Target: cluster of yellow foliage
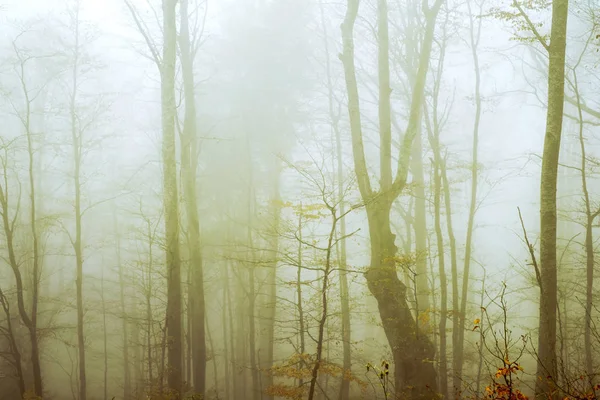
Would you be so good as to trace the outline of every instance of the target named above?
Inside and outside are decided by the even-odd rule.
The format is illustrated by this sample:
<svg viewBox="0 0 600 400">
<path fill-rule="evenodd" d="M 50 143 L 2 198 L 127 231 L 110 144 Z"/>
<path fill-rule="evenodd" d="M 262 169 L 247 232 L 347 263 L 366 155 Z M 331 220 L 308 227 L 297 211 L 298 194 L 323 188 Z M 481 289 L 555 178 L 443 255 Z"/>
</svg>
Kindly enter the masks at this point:
<svg viewBox="0 0 600 400">
<path fill-rule="evenodd" d="M 296 353 L 291 356 L 282 364 L 271 367 L 270 372 L 273 376 L 290 379 L 307 381 L 311 379 L 314 362 L 313 357 L 309 354 L 305 354 Z M 321 361 L 318 371 L 319 375 L 327 375 L 335 377 L 341 377 L 347 381 L 354 382 L 360 386 L 362 390 L 366 390 L 368 383 L 358 378 L 349 370 L 344 369 L 342 366 L 325 361 Z M 296 384 L 285 384 L 279 383 L 270 386 L 266 389 L 266 393 L 270 395 L 290 399 L 302 399 L 305 390 L 305 386 L 299 386 Z"/>
<path fill-rule="evenodd" d="M 519 390 L 514 387 L 513 375 L 519 372 L 523 371 L 523 367 L 516 362 L 510 362 L 507 358 L 504 361 L 504 366 L 499 368 L 496 372 L 494 377 L 495 379 L 492 383 L 492 385 L 486 387 L 486 397 L 491 400 L 528 400 L 528 397 Z M 501 380 L 501 382 L 497 382 L 496 379 Z"/>
</svg>

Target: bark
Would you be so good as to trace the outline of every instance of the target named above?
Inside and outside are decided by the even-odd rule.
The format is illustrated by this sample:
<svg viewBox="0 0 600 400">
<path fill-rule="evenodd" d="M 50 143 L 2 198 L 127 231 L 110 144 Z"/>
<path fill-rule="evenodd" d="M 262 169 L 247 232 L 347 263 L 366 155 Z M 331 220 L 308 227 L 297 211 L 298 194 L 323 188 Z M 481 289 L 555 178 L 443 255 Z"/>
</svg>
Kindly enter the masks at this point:
<svg viewBox="0 0 600 400">
<path fill-rule="evenodd" d="M 390 213 L 392 204 L 406 184 L 409 162 L 413 141 L 420 125 L 425 85 L 437 15 L 443 0 L 437 0 L 432 8 L 426 7 L 423 11 L 427 18 L 417 74 L 413 91 L 408 126 L 401 145 L 396 178 L 391 180 L 391 161 L 380 161 L 381 186 L 380 193 L 372 190 L 365 159 L 358 91 L 354 61 L 354 46 L 353 31 L 359 4 L 358 0 L 348 0 L 348 6 L 342 27 L 343 51 L 341 57 L 343 64 L 347 91 L 354 164 L 359 189 L 367 210 L 371 247 L 371 261 L 365 275 L 369 289 L 376 299 L 384 330 L 393 355 L 396 393 L 397 398 L 435 398 L 437 389 L 437 376 L 432 362 L 435 350 L 428 337 L 418 332 L 415 320 L 406 301 L 406 286 L 398 279 L 395 262 L 396 252 L 395 237 L 390 228 Z M 391 153 L 391 140 L 385 131 L 380 134 L 382 155 L 387 158 Z M 387 12 L 381 12 L 386 6 L 385 0 L 379 0 L 379 25 L 387 25 Z M 380 90 L 381 96 L 389 96 L 389 86 Z M 379 34 L 379 45 L 387 49 L 387 43 L 381 43 L 386 39 Z M 380 55 L 379 63 L 389 63 L 388 57 Z M 390 115 L 385 116 L 380 113 L 380 119 L 390 119 Z M 379 123 L 384 129 L 388 125 Z M 379 71 L 387 70 L 384 65 Z"/>
<path fill-rule="evenodd" d="M 317 341 L 316 346 L 317 346 L 316 350 L 315 363 L 311 372 L 311 378 L 308 395 L 308 400 L 313 400 L 315 395 L 315 391 L 318 375 L 322 360 L 323 353 L 325 329 L 328 315 L 328 298 L 329 282 L 331 270 L 331 259 L 333 250 L 335 245 L 333 243 L 337 229 L 337 224 L 339 219 L 334 208 L 330 208 L 332 220 L 331 227 L 328 238 L 328 245 L 326 249 L 325 264 L 323 274 L 323 280 L 320 294 L 322 303 L 321 316 L 319 320 Z M 345 216 L 342 214 L 341 219 Z"/>
<path fill-rule="evenodd" d="M 277 267 L 279 247 L 279 238 L 278 234 L 279 230 L 281 210 L 280 185 L 279 183 L 281 170 L 281 165 L 278 159 L 274 168 L 273 179 L 273 186 L 271 195 L 272 229 L 271 235 L 268 242 L 269 252 L 272 258 L 269 262 L 264 279 L 265 280 L 266 292 L 260 312 L 261 333 L 260 368 L 262 372 L 261 377 L 261 389 L 267 389 L 273 385 L 273 376 L 270 370 L 274 362 L 275 317 L 277 304 Z M 261 396 L 267 400 L 272 400 L 273 396 L 265 394 Z"/>
<path fill-rule="evenodd" d="M 22 359 L 15 336 L 14 330 L 12 324 L 12 317 L 10 311 L 10 305 L 3 291 L 0 288 L 0 304 L 2 307 L 6 317 L 6 328 L 2 329 L 4 334 L 7 336 L 9 343 L 9 348 L 14 360 L 14 366 L 17 376 L 17 382 L 20 394 L 20 398 L 24 398 L 25 390 L 25 383 L 22 365 Z"/>
<path fill-rule="evenodd" d="M 176 43 L 176 6 L 177 0 L 163 0 L 162 4 L 163 12 L 163 48 L 161 74 L 162 136 L 163 186 L 163 199 L 166 240 L 167 292 L 168 301 L 167 303 L 166 332 L 168 339 L 167 354 L 169 370 L 168 379 L 168 388 L 173 391 L 176 398 L 180 397 L 182 386 L 182 309 L 180 252 L 179 243 L 179 216 L 176 155 L 175 150 L 175 118 L 176 114 L 175 91 Z"/>
<path fill-rule="evenodd" d="M 190 302 L 193 311 L 192 318 L 192 363 L 194 391 L 204 397 L 206 382 L 206 342 L 204 285 L 203 262 L 201 253 L 200 232 L 196 191 L 198 150 L 196 109 L 192 51 L 190 43 L 188 0 L 180 0 L 180 12 L 181 16 L 179 42 L 184 89 L 185 103 L 185 114 L 181 152 L 183 187 L 188 227 L 188 234 L 192 279 Z"/>
<path fill-rule="evenodd" d="M 36 150 L 34 148 L 31 127 L 32 109 L 31 111 L 32 101 L 25 79 L 25 61 L 21 60 L 20 79 L 21 88 L 25 99 L 25 116 L 21 120 L 24 126 L 27 139 L 28 165 L 28 172 L 30 195 L 30 226 L 32 238 L 32 249 L 33 255 L 32 264 L 32 293 L 30 319 L 30 324 L 25 324 L 29 333 L 31 345 L 31 358 L 34 386 L 34 393 L 38 396 L 43 396 L 43 387 L 41 371 L 39 348 L 37 333 L 37 322 L 40 280 L 40 268 L 39 237 L 37 229 L 37 197 L 36 184 L 34 154 Z"/>
<path fill-rule="evenodd" d="M 120 233 L 117 222 L 116 205 L 113 205 L 113 211 L 112 215 L 113 221 L 113 227 L 116 237 L 116 249 L 117 263 L 119 278 L 119 292 L 122 330 L 123 344 L 123 371 L 124 375 L 123 390 L 123 396 L 124 400 L 129 400 L 131 395 L 131 382 L 129 364 L 129 351 L 127 318 L 126 317 L 127 314 L 125 298 L 125 285 L 124 272 L 121 257 L 121 240 Z"/>
<path fill-rule="evenodd" d="M 244 283 L 248 283 L 246 308 L 247 312 L 246 316 L 248 323 L 248 347 L 249 353 L 250 373 L 252 381 L 252 398 L 256 400 L 260 397 L 261 391 L 258 370 L 256 346 L 256 318 L 255 314 L 256 308 L 256 298 L 257 294 L 256 287 L 255 267 L 257 263 L 256 251 L 254 241 L 253 234 L 255 210 L 256 194 L 254 190 L 254 174 L 252 161 L 252 149 L 249 135 L 246 136 L 248 154 L 247 163 L 248 174 L 247 211 L 247 229 L 246 236 L 248 248 L 248 280 Z"/>
<path fill-rule="evenodd" d="M 231 381 L 234 395 L 238 395 L 239 380 L 239 376 L 236 370 L 236 362 L 237 356 L 235 344 L 234 325 L 233 311 L 231 294 L 229 280 L 229 270 L 230 266 L 227 264 L 224 271 L 225 273 L 225 287 L 227 303 L 228 324 L 229 328 L 230 360 L 232 374 L 231 375 Z"/>
<path fill-rule="evenodd" d="M 231 385 L 230 383 L 234 377 L 230 372 L 231 361 L 230 356 L 230 350 L 227 339 L 231 337 L 231 326 L 227 322 L 227 312 L 229 304 L 228 291 L 228 286 L 229 286 L 227 269 L 229 265 L 225 265 L 224 272 L 224 280 L 222 292 L 222 316 L 221 321 L 223 337 L 223 364 L 225 380 L 225 399 L 230 400 L 230 389 Z M 233 348 L 231 350 L 233 354 Z"/>
<path fill-rule="evenodd" d="M 17 303 L 20 319 L 26 327 L 31 327 L 32 323 L 25 307 L 23 283 L 22 277 L 14 249 L 14 230 L 16 219 L 16 214 L 13 220 L 9 218 L 9 205 L 8 200 L 9 196 L 8 187 L 8 180 L 6 172 L 6 163 L 3 162 L 4 188 L 0 185 L 0 201 L 2 221 L 5 234 L 6 247 L 8 252 L 9 259 L 7 259 L 15 277 L 16 287 Z M 19 360 L 19 369 L 21 364 L 21 358 L 20 353 L 17 357 Z"/>
<path fill-rule="evenodd" d="M 595 263 L 593 231 L 593 222 L 600 212 L 600 209 L 592 213 L 587 177 L 587 169 L 586 148 L 584 134 L 584 123 L 577 77 L 576 71 L 574 74 L 574 79 L 575 91 L 578 107 L 579 130 L 578 136 L 581 154 L 581 162 L 580 166 L 582 190 L 585 208 L 585 237 L 584 248 L 586 256 L 586 290 L 585 313 L 584 344 L 586 373 L 592 387 L 594 387 L 594 370 L 593 366 L 592 333 L 593 288 L 594 282 L 594 267 Z"/>
<path fill-rule="evenodd" d="M 338 257 L 341 312 L 341 319 L 343 355 L 343 368 L 345 372 L 351 373 L 351 326 L 349 296 L 349 286 L 346 268 L 347 264 L 346 237 L 346 223 L 344 218 L 340 222 L 340 227 L 338 235 L 339 240 L 336 244 L 336 252 Z M 345 215 L 345 208 L 343 182 L 344 181 L 343 160 L 341 140 L 341 133 L 339 127 L 339 115 L 335 116 L 333 103 L 334 97 L 331 70 L 329 43 L 329 39 L 325 21 L 323 2 L 319 2 L 320 7 L 321 23 L 323 28 L 326 63 L 326 67 L 328 94 L 328 106 L 330 119 L 335 141 L 336 161 L 337 189 L 337 199 L 339 202 L 340 214 Z M 343 373 L 338 396 L 338 400 L 348 399 L 350 387 L 350 380 L 346 379 Z"/>
<path fill-rule="evenodd" d="M 548 76 L 548 93 L 546 125 L 542 163 L 540 194 L 540 266 L 541 281 L 540 312 L 538 338 L 538 350 L 537 375 L 535 392 L 537 399 L 542 400 L 553 394 L 553 383 L 557 376 L 556 341 L 557 279 L 557 256 L 556 252 L 557 224 L 557 179 L 564 105 L 565 54 L 566 50 L 566 36 L 568 13 L 568 0 L 554 0 L 552 4 L 552 23 L 550 41 L 548 48 L 549 57 Z"/>
<path fill-rule="evenodd" d="M 484 307 L 485 286 L 486 270 L 482 269 L 484 274 L 482 280 L 481 292 L 480 299 L 480 309 L 479 340 L 478 359 L 478 363 L 476 380 L 475 384 L 476 390 L 476 400 L 479 400 L 481 393 L 481 385 L 483 369 L 484 353 L 484 346 L 483 341 L 485 340 L 484 333 L 484 326 L 483 328 L 485 314 Z"/>
<path fill-rule="evenodd" d="M 238 282 L 236 286 L 236 328 L 234 331 L 236 334 L 236 351 L 237 373 L 236 399 L 248 397 L 247 366 L 248 359 L 247 322 L 247 303 L 246 305 L 247 295 L 244 291 L 246 289 Z"/>
<path fill-rule="evenodd" d="M 440 392 L 445 399 L 448 399 L 448 382 L 447 359 L 446 333 L 447 311 L 447 281 L 445 268 L 444 245 L 444 241 L 442 232 L 440 212 L 441 195 L 441 187 L 442 183 L 439 169 L 439 160 L 435 160 L 434 165 L 434 218 L 436 237 L 439 272 L 441 301 L 440 311 L 439 334 L 440 345 L 439 346 L 439 365 L 438 370 L 440 385 Z"/>
<path fill-rule="evenodd" d="M 302 240 L 302 229 L 303 225 L 302 214 L 302 204 L 301 202 L 298 214 L 298 245 L 297 254 L 298 260 L 296 280 L 297 304 L 299 327 L 299 340 L 300 338 L 299 352 L 302 356 L 306 353 L 305 335 L 304 312 L 302 296 L 302 271 L 303 267 Z M 305 366 L 304 359 L 302 358 L 299 364 L 298 368 L 301 369 Z M 298 386 L 302 387 L 304 383 L 300 374 Z"/>
<path fill-rule="evenodd" d="M 430 146 L 433 152 L 434 198 L 434 222 L 437 246 L 441 300 L 440 298 L 439 349 L 439 366 L 438 370 L 440 386 L 440 392 L 445 399 L 449 399 L 448 385 L 447 342 L 446 328 L 447 324 L 447 277 L 445 267 L 445 256 L 444 241 L 441 223 L 441 204 L 442 196 L 445 197 L 448 230 L 451 246 L 455 246 L 452 226 L 449 189 L 445 169 L 445 161 L 442 157 L 440 140 L 441 126 L 438 104 L 446 51 L 446 31 L 448 20 L 447 13 L 443 26 L 443 39 L 440 43 L 440 53 L 433 88 L 431 118 L 429 115 L 427 106 L 424 104 L 425 120 Z M 453 278 L 456 279 L 456 255 L 455 248 L 451 247 L 451 257 L 453 272 Z M 457 298 L 454 298 L 454 303 L 457 303 Z"/>
<path fill-rule="evenodd" d="M 103 336 L 103 396 L 104 400 L 108 400 L 108 341 L 107 336 L 108 332 L 107 328 L 105 292 L 104 291 L 104 269 L 102 269 L 101 284 L 101 294 L 102 314 Z"/>
<path fill-rule="evenodd" d="M 413 151 L 411 159 L 411 171 L 413 179 L 414 189 L 414 219 L 415 249 L 416 291 L 415 296 L 417 308 L 415 312 L 418 317 L 421 313 L 427 313 L 430 308 L 429 299 L 429 285 L 427 271 L 427 228 L 426 205 L 425 182 L 422 154 L 422 143 L 420 131 L 415 137 L 413 145 Z M 423 329 L 428 329 L 424 325 Z"/>
<path fill-rule="evenodd" d="M 70 239 L 75 253 L 76 271 L 76 288 L 77 322 L 78 362 L 79 370 L 79 400 L 86 400 L 87 394 L 86 362 L 85 351 L 84 315 L 83 296 L 83 256 L 82 233 L 81 180 L 82 132 L 78 123 L 77 107 L 77 99 L 79 80 L 78 70 L 80 66 L 80 62 L 79 7 L 75 9 L 75 44 L 73 48 L 72 85 L 70 96 L 70 117 L 73 157 L 73 178 L 75 207 L 74 205 L 75 228 L 74 236 Z"/>
<path fill-rule="evenodd" d="M 462 373 L 464 361 L 464 339 L 466 315 L 466 310 L 468 299 L 469 289 L 470 269 L 472 254 L 473 235 L 475 216 L 477 208 L 478 164 L 478 152 L 479 130 L 482 108 L 480 89 L 480 72 L 478 52 L 478 47 L 481 34 L 482 21 L 480 18 L 476 27 L 474 21 L 475 17 L 471 9 L 471 4 L 468 0 L 467 5 L 469 10 L 470 34 L 470 44 L 473 62 L 475 82 L 475 117 L 473 129 L 471 171 L 471 194 L 466 236 L 463 275 L 458 326 L 456 330 L 457 334 L 453 334 L 454 347 L 453 368 L 454 372 L 453 379 L 453 385 L 454 395 L 456 399 L 460 398 L 462 390 Z M 480 15 L 482 11 L 483 1 L 480 5 Z"/>
</svg>

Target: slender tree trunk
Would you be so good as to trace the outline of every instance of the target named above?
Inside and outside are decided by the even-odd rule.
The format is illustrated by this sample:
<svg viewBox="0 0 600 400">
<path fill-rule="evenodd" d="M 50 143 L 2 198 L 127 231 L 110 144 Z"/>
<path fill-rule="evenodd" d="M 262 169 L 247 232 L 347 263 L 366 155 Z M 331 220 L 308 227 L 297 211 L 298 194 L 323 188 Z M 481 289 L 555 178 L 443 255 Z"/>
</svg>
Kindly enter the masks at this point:
<svg viewBox="0 0 600 400">
<path fill-rule="evenodd" d="M 224 272 L 224 282 L 222 288 L 223 295 L 222 298 L 222 318 L 221 325 L 222 323 L 223 343 L 223 363 L 225 382 L 225 400 L 231 400 L 230 389 L 231 385 L 230 382 L 236 377 L 230 371 L 231 362 L 228 341 L 228 337 L 231 338 L 231 325 L 228 330 L 227 311 L 229 302 L 228 295 L 228 286 L 229 286 L 227 269 L 229 265 L 225 265 Z"/>
<path fill-rule="evenodd" d="M 163 0 L 163 32 L 164 38 L 161 73 L 162 131 L 163 135 L 162 143 L 164 214 L 166 237 L 167 295 L 168 299 L 167 306 L 166 331 L 168 338 L 168 343 L 167 347 L 169 371 L 168 378 L 168 386 L 177 399 L 181 396 L 182 382 L 182 313 L 181 272 L 179 238 L 179 216 L 177 178 L 177 167 L 175 149 L 175 118 L 176 114 L 175 91 L 176 45 L 176 6 L 177 0 Z"/>
<path fill-rule="evenodd" d="M 557 179 L 564 105 L 564 90 L 566 37 L 568 13 L 568 0 L 553 0 L 552 5 L 552 23 L 549 48 L 548 87 L 548 95 L 546 125 L 541 175 L 540 198 L 540 264 L 541 284 L 537 374 L 535 394 L 538 400 L 546 399 L 553 391 L 554 382 L 557 377 L 556 338 L 557 282 L 557 260 L 556 249 L 557 227 L 556 197 L 557 189 Z"/>
<path fill-rule="evenodd" d="M 346 242 L 345 238 L 346 234 L 346 223 L 344 218 L 340 222 L 339 239 L 339 246 L 336 245 L 338 255 L 340 292 L 343 356 L 343 366 L 344 372 L 351 372 L 351 327 L 349 297 L 349 288 L 346 267 L 347 261 Z M 319 1 L 321 21 L 324 35 L 324 44 L 325 48 L 329 114 L 335 139 L 335 143 L 337 168 L 337 194 L 341 215 L 345 215 L 344 189 L 343 186 L 343 160 L 341 140 L 341 134 L 339 128 L 339 116 L 334 115 L 334 106 L 333 102 L 334 98 L 330 60 L 329 39 L 324 12 L 323 2 Z M 338 399 L 343 400 L 349 398 L 350 380 L 346 379 L 343 373 L 342 377 Z"/>
<path fill-rule="evenodd" d="M 277 304 L 277 270 L 279 247 L 279 230 L 281 211 L 280 185 L 281 165 L 279 160 L 276 160 L 273 172 L 273 184 L 271 196 L 272 228 L 271 235 L 268 241 L 268 246 L 272 259 L 267 267 L 265 281 L 266 291 L 260 312 L 261 339 L 260 354 L 260 359 L 261 379 L 260 386 L 263 391 L 273 385 L 273 376 L 269 369 L 273 366 L 274 359 L 275 319 Z M 266 394 L 260 394 L 265 400 L 273 400 L 273 396 Z"/>
<path fill-rule="evenodd" d="M 30 222 L 32 238 L 33 256 L 32 283 L 31 324 L 27 327 L 29 331 L 31 346 L 31 357 L 34 385 L 34 391 L 37 396 L 43 396 L 43 388 L 40 361 L 39 346 L 37 334 L 37 322 L 40 280 L 41 276 L 39 245 L 39 237 L 37 229 L 37 219 L 35 173 L 34 152 L 35 154 L 31 129 L 31 101 L 23 78 L 23 92 L 25 96 L 26 103 L 25 128 L 27 138 L 28 152 L 28 168 L 30 195 Z"/>
<path fill-rule="evenodd" d="M 331 271 L 331 257 L 334 246 L 333 242 L 337 229 L 337 223 L 339 220 L 334 208 L 332 211 L 332 224 L 328 239 L 328 244 L 326 252 L 325 263 L 323 275 L 323 281 L 321 289 L 321 297 L 322 313 L 318 327 L 317 347 L 316 352 L 315 363 L 312 369 L 311 378 L 308 395 L 308 400 L 313 400 L 314 398 L 319 369 L 321 365 L 323 352 L 325 330 L 328 314 L 328 299 L 327 294 L 329 287 L 329 279 Z"/>
<path fill-rule="evenodd" d="M 428 312 L 430 308 L 429 301 L 429 287 L 427 269 L 427 229 L 426 206 L 425 181 L 422 154 L 422 142 L 420 129 L 413 142 L 413 151 L 411 159 L 411 170 L 413 178 L 414 188 L 415 207 L 414 224 L 416 263 L 416 289 L 415 298 L 419 308 L 416 310 L 417 322 L 420 322 L 419 314 Z M 421 327 L 425 330 L 428 331 L 427 327 Z"/>
<path fill-rule="evenodd" d="M 297 305 L 299 325 L 299 334 L 300 344 L 299 351 L 302 356 L 306 353 L 305 334 L 304 312 L 302 294 L 302 271 L 303 267 L 302 238 L 303 221 L 302 218 L 303 208 L 301 202 L 298 214 L 298 235 L 297 264 L 298 262 L 296 279 Z M 304 359 L 302 359 L 298 366 L 300 370 L 305 366 Z M 300 375 L 298 384 L 301 388 L 304 383 L 302 376 Z"/>
<path fill-rule="evenodd" d="M 208 317 L 207 315 L 205 323 L 208 342 L 209 347 L 210 351 L 213 355 L 212 359 L 213 373 L 214 385 L 214 389 L 218 399 L 219 394 L 218 375 L 216 358 L 213 356 L 215 355 L 214 344 L 210 330 Z"/>
<path fill-rule="evenodd" d="M 440 211 L 441 205 L 441 188 L 442 182 L 440 174 L 440 167 L 439 152 L 437 152 L 434 164 L 434 218 L 436 237 L 439 272 L 441 301 L 440 310 L 439 335 L 440 344 L 439 347 L 439 363 L 438 372 L 440 384 L 440 392 L 445 399 L 449 399 L 448 394 L 447 348 L 446 341 L 447 303 L 447 281 L 445 267 L 444 242 L 442 231 Z"/>
<path fill-rule="evenodd" d="M 480 387 L 483 369 L 484 353 L 484 346 L 483 341 L 485 340 L 484 333 L 484 328 L 483 326 L 485 313 L 484 309 L 484 305 L 485 287 L 486 270 L 483 268 L 483 276 L 481 289 L 480 304 L 479 344 L 478 353 L 478 362 L 477 375 L 475 384 L 476 390 L 476 400 L 479 400 L 481 393 L 481 387 Z"/>
<path fill-rule="evenodd" d="M 594 281 L 594 268 L 595 262 L 594 257 L 593 222 L 600 210 L 592 213 L 587 178 L 587 165 L 583 115 L 581 106 L 581 102 L 576 71 L 574 77 L 575 93 L 577 101 L 579 132 L 579 140 L 581 155 L 581 162 L 580 166 L 582 189 L 585 207 L 585 241 L 584 245 L 586 257 L 586 291 L 585 314 L 584 344 L 585 354 L 585 362 L 587 378 L 590 382 L 593 389 L 594 376 L 592 342 L 591 338 L 592 332 L 593 287 Z"/>
<path fill-rule="evenodd" d="M 192 283 L 190 301 L 193 310 L 192 319 L 192 363 L 194 391 L 203 396 L 205 392 L 206 368 L 205 307 L 203 264 L 201 252 L 200 233 L 197 201 L 196 196 L 196 181 L 198 150 L 197 135 L 196 106 L 194 88 L 193 59 L 191 51 L 189 25 L 188 0 L 180 0 L 180 12 L 181 16 L 179 42 L 181 53 L 181 65 L 184 84 L 185 106 L 185 116 L 183 132 L 183 145 L 181 150 L 182 164 L 182 175 L 188 227 L 189 250 L 191 257 Z"/>
<path fill-rule="evenodd" d="M 8 261 L 15 278 L 16 286 L 17 304 L 20 318 L 23 323 L 31 333 L 32 322 L 25 308 L 24 293 L 24 287 L 21 273 L 19 269 L 19 264 L 16 257 L 14 249 L 14 224 L 17 216 L 15 215 L 14 219 L 9 218 L 9 207 L 8 200 L 9 196 L 8 187 L 8 180 L 6 172 L 6 164 L 4 164 L 4 169 L 3 173 L 4 177 L 4 188 L 0 184 L 0 205 L 2 210 L 1 215 L 5 235 L 6 245 L 9 257 Z M 19 352 L 18 357 L 15 352 L 15 357 L 19 359 L 19 364 L 20 366 L 21 357 Z"/>
<path fill-rule="evenodd" d="M 473 130 L 472 147 L 471 176 L 471 194 L 469 212 L 468 216 L 463 273 L 460 307 L 457 335 L 452 337 L 457 341 L 454 344 L 453 368 L 454 372 L 453 385 L 454 395 L 456 399 L 460 398 L 462 390 L 462 372 L 464 361 L 464 340 L 466 312 L 469 290 L 470 269 L 472 254 L 473 235 L 475 216 L 477 209 L 478 163 L 478 154 L 479 130 L 482 108 L 480 89 L 480 72 L 478 52 L 478 46 L 481 34 L 481 18 L 475 27 L 475 17 L 471 11 L 471 1 L 466 2 L 469 10 L 470 22 L 470 44 L 474 66 L 475 86 L 475 117 Z M 481 2 L 480 11 L 483 4 Z"/>
<path fill-rule="evenodd" d="M 248 328 L 247 323 L 248 318 L 247 314 L 248 306 L 246 303 L 247 293 L 244 293 L 245 288 L 238 282 L 236 290 L 236 322 L 236 357 L 238 369 L 237 373 L 238 375 L 236 393 L 236 398 L 245 398 L 249 397 L 248 390 L 247 374 L 248 364 L 248 349 L 247 332 Z"/>
<path fill-rule="evenodd" d="M 123 343 L 123 371 L 124 375 L 123 390 L 123 396 L 124 400 L 129 400 L 131 396 L 131 382 L 129 364 L 129 355 L 127 314 L 125 296 L 125 280 L 123 267 L 121 257 L 121 239 L 120 232 L 117 221 L 116 204 L 113 204 L 112 219 L 113 217 L 113 228 L 116 238 L 116 249 L 117 265 L 119 277 L 119 293 Z"/>
<path fill-rule="evenodd" d="M 24 398 L 25 392 L 25 383 L 22 365 L 22 360 L 18 345 L 15 338 L 14 330 L 12 324 L 12 317 L 10 313 L 10 306 L 2 290 L 0 288 L 0 304 L 4 311 L 6 318 L 6 333 L 9 343 L 9 347 L 14 359 L 14 366 L 17 376 L 17 383 L 19 390 L 20 398 Z"/>
<path fill-rule="evenodd" d="M 107 335 L 108 333 L 106 315 L 107 317 L 106 309 L 104 277 L 104 269 L 102 266 L 101 277 L 101 288 L 100 290 L 101 294 L 102 312 L 103 334 L 103 360 L 104 364 L 103 375 L 103 396 L 104 400 L 108 400 L 108 342 Z"/>
<path fill-rule="evenodd" d="M 76 107 L 77 103 L 78 81 L 79 75 L 78 73 L 80 57 L 79 30 L 79 7 L 77 7 L 75 21 L 75 44 L 74 48 L 72 72 L 72 88 L 70 99 L 70 110 L 72 143 L 73 153 L 73 172 L 75 199 L 74 215 L 75 217 L 75 231 L 72 243 L 75 252 L 76 270 L 76 292 L 77 314 L 77 329 L 79 377 L 79 400 L 87 400 L 87 386 L 85 352 L 84 317 L 83 294 L 83 256 L 82 233 L 81 182 L 81 172 L 82 132 L 79 125 Z"/>
</svg>

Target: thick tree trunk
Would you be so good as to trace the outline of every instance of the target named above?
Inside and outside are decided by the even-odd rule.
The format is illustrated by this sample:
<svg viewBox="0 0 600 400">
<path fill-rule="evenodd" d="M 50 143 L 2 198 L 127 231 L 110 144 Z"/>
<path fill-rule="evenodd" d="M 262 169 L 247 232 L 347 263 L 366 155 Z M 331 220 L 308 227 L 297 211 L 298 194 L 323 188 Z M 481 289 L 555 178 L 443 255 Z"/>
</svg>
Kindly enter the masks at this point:
<svg viewBox="0 0 600 400">
<path fill-rule="evenodd" d="M 402 141 L 398 163 L 397 177 L 392 181 L 391 160 L 380 160 L 381 192 L 372 191 L 364 151 L 358 89 L 354 60 L 354 49 L 353 28 L 357 17 L 359 1 L 348 0 L 348 7 L 342 26 L 343 52 L 341 57 L 344 67 L 347 92 L 355 172 L 362 199 L 366 206 L 371 244 L 371 262 L 365 275 L 369 289 L 377 301 L 384 330 L 394 358 L 396 398 L 432 399 L 437 396 L 437 377 L 433 362 L 435 349 L 427 336 L 418 331 L 416 322 L 406 301 L 406 286 L 398 279 L 395 262 L 397 252 L 394 235 L 390 226 L 390 213 L 392 204 L 405 186 L 413 140 L 419 130 L 426 78 L 435 28 L 436 19 L 443 0 L 437 0 L 431 9 L 425 4 L 424 14 L 427 20 L 412 97 L 408 126 Z M 386 102 L 380 100 L 380 142 L 382 158 L 391 157 L 391 138 L 384 120 L 390 117 Z M 378 17 L 380 26 L 387 25 L 387 5 L 385 0 L 378 0 Z M 386 79 L 380 78 L 380 96 L 389 97 L 390 86 L 385 86 Z M 379 47 L 387 48 L 386 35 L 378 35 Z M 379 63 L 389 63 L 389 58 L 380 51 Z M 389 66 L 380 65 L 379 74 L 389 73 Z"/>
<path fill-rule="evenodd" d="M 541 175 L 540 200 L 540 268 L 541 280 L 540 313 L 538 339 L 538 355 L 536 389 L 536 398 L 540 400 L 545 399 L 552 394 L 557 374 L 556 341 L 557 279 L 557 256 L 556 252 L 557 224 L 556 196 L 557 192 L 557 179 L 564 105 L 564 89 L 566 38 L 568 12 L 568 0 L 555 0 L 552 4 L 552 23 L 550 41 L 548 49 L 549 55 L 548 80 L 548 103 Z"/>
<path fill-rule="evenodd" d="M 384 330 L 393 354 L 396 392 L 396 398 L 425 399 L 432 399 L 436 397 L 437 385 L 437 377 L 433 362 L 435 350 L 428 336 L 418 331 L 416 322 L 406 301 L 406 287 L 398 278 L 394 261 L 396 253 L 396 247 L 394 243 L 395 235 L 391 232 L 389 223 L 390 203 L 377 202 L 367 207 L 367 211 L 369 218 L 369 229 L 371 240 L 371 263 L 366 274 L 368 288 L 377 300 Z"/>
</svg>

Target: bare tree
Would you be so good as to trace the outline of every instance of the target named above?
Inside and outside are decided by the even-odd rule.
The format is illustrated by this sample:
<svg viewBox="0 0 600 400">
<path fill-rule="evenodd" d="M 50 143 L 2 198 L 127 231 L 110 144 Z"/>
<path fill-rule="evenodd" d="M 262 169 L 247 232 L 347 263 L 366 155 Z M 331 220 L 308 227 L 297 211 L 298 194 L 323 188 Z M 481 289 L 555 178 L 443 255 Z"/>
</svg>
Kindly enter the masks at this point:
<svg viewBox="0 0 600 400">
<path fill-rule="evenodd" d="M 421 47 L 417 75 L 411 101 L 408 125 L 402 141 L 396 178 L 392 179 L 391 160 L 391 131 L 389 122 L 391 112 L 389 78 L 389 64 L 387 28 L 388 22 L 387 1 L 378 0 L 378 43 L 379 47 L 380 101 L 379 113 L 380 123 L 380 190 L 375 192 L 372 188 L 365 159 L 360 108 L 354 58 L 354 25 L 358 14 L 359 0 L 348 0 L 346 15 L 341 27 L 343 44 L 342 60 L 345 74 L 355 171 L 360 192 L 366 207 L 369 226 L 371 249 L 371 261 L 366 276 L 369 289 L 377 300 L 382 323 L 394 358 L 395 368 L 395 381 L 398 397 L 410 391 L 414 397 L 434 398 L 437 387 L 436 371 L 430 361 L 435 351 L 431 342 L 427 336 L 419 332 L 406 300 L 406 285 L 397 278 L 394 259 L 396 255 L 395 235 L 391 231 L 390 214 L 391 206 L 406 184 L 408 168 L 413 141 L 419 130 L 425 85 L 437 15 L 444 0 L 437 0 L 431 8 L 425 1 L 422 11 L 426 19 L 426 28 Z"/>
</svg>

